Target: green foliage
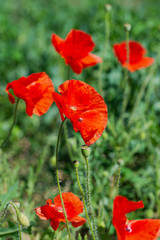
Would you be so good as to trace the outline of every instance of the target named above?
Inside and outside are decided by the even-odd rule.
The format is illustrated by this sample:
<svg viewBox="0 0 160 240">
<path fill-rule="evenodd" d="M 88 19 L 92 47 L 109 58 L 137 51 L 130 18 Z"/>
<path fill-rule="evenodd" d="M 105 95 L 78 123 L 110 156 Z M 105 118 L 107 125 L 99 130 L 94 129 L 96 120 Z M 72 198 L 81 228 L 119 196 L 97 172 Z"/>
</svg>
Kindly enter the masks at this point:
<svg viewBox="0 0 160 240">
<path fill-rule="evenodd" d="M 91 154 L 89 158 L 92 199 L 91 199 L 98 228 L 99 240 L 111 239 L 115 238 L 115 232 L 112 225 L 109 234 L 107 230 L 111 222 L 113 200 L 116 193 L 117 176 L 120 165 L 121 171 L 119 186 L 119 193 L 133 200 L 144 200 L 145 209 L 136 211 L 128 216 L 132 218 L 158 218 L 160 214 L 160 153 L 159 149 L 160 137 L 160 93 L 159 89 L 160 85 L 159 76 L 160 63 L 159 58 L 160 48 L 159 44 L 160 36 L 159 14 L 160 2 L 143 0 L 139 1 L 116 0 L 110 1 L 112 8 L 110 20 L 111 26 L 109 44 L 105 50 L 105 0 L 92 1 L 88 0 L 72 0 L 60 1 L 56 0 L 48 1 L 44 0 L 34 1 L 29 0 L 9 1 L 1 1 L 1 13 L 0 44 L 1 48 L 0 61 L 1 68 L 0 105 L 1 110 L 0 119 L 0 141 L 4 139 L 8 132 L 13 119 L 13 105 L 9 102 L 5 89 L 7 83 L 22 76 L 27 76 L 31 73 L 45 71 L 52 79 L 56 89 L 66 78 L 67 67 L 64 66 L 64 62 L 52 47 L 50 38 L 53 32 L 64 39 L 71 28 L 81 29 L 91 34 L 96 44 L 94 53 L 104 58 L 102 74 L 98 65 L 84 70 L 81 75 L 71 74 L 71 78 L 83 80 L 95 87 L 97 91 L 101 90 L 97 79 L 102 78 L 103 95 L 108 107 L 109 117 L 107 128 L 100 139 L 91 147 Z M 41 221 L 36 217 L 33 209 L 45 204 L 46 199 L 55 197 L 58 193 L 55 174 L 55 148 L 57 133 L 61 121 L 55 103 L 43 117 L 34 116 L 30 118 L 25 114 L 25 103 L 21 100 L 18 109 L 17 121 L 10 139 L 2 151 L 0 149 L 0 212 L 9 200 L 16 200 L 23 203 L 23 207 L 30 220 L 34 222 L 34 231 L 29 233 L 30 239 L 51 240 L 52 230 L 49 226 L 49 221 Z M 125 40 L 124 23 L 129 23 L 133 26 L 129 37 L 142 43 L 147 48 L 147 55 L 155 58 L 154 70 L 152 67 L 129 74 L 130 88 L 130 93 L 128 105 L 125 113 L 122 117 L 122 104 L 124 92 L 124 71 L 115 58 L 112 49 L 113 44 Z M 73 166 L 67 150 L 63 134 L 62 136 L 59 156 L 60 160 L 60 168 L 61 184 L 63 191 L 71 191 L 80 196 Z M 85 162 L 81 155 L 80 145 L 84 144 L 79 134 L 74 132 L 72 125 L 67 121 L 70 148 L 75 159 L 80 162 L 79 171 L 80 178 L 84 191 L 86 186 L 85 173 Z M 78 240 L 92 239 L 86 223 L 83 228 L 73 229 L 72 234 L 76 234 Z M 133 111 L 138 95 L 147 77 L 149 77 L 141 98 L 134 112 Z M 66 240 L 68 232 L 64 229 L 60 238 Z M 15 239 L 16 234 L 3 239 Z M 128 123 L 132 115 L 132 122 Z M 8 223 L 10 228 L 15 227 Z M 5 229 L 0 229 L 0 233 Z"/>
</svg>

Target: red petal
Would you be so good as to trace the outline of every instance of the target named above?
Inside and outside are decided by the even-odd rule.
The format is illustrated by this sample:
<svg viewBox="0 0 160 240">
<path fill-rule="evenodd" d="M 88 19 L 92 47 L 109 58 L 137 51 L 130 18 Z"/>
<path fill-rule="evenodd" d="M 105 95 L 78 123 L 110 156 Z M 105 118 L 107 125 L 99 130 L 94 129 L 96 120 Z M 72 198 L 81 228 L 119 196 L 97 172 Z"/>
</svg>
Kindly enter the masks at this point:
<svg viewBox="0 0 160 240">
<path fill-rule="evenodd" d="M 80 201 L 79 197 L 70 192 L 66 192 L 68 193 L 62 193 L 62 197 L 64 202 L 65 208 L 67 215 L 67 217 L 69 220 L 73 220 L 71 219 L 78 216 L 76 215 L 78 215 L 83 212 L 83 204 L 81 200 Z M 61 195 L 59 195 L 54 198 L 54 202 L 57 208 L 58 207 L 62 207 L 60 196 Z"/>
<path fill-rule="evenodd" d="M 10 82 L 12 83 L 7 84 L 6 90 L 9 95 L 9 98 L 12 103 L 14 103 L 14 97 L 9 93 L 8 89 L 12 88 L 14 93 L 17 97 L 22 99 L 25 101 L 26 105 L 26 112 L 30 117 L 33 113 L 39 116 L 40 116 L 47 112 L 53 101 L 52 93 L 54 92 L 54 88 L 51 80 L 45 72 L 41 72 L 43 73 L 37 73 L 29 75 L 31 76 L 25 77 L 21 77 L 20 79 Z"/>
<path fill-rule="evenodd" d="M 144 57 L 136 64 L 129 64 L 125 63 L 124 62 L 123 67 L 125 67 L 131 72 L 133 72 L 142 68 L 144 68 L 148 67 L 154 63 L 154 59 L 150 57 Z"/>
<path fill-rule="evenodd" d="M 137 220 L 129 221 L 129 222 L 126 226 L 125 236 L 125 240 L 156 240 L 160 235 L 160 219 L 157 220 L 153 219 L 147 219 L 143 220 Z"/>
<path fill-rule="evenodd" d="M 53 218 L 54 218 L 54 214 L 52 212 L 52 207 L 48 205 L 46 205 L 33 209 L 36 211 L 36 215 L 40 217 L 39 218 L 43 220 L 47 220 Z"/>
<path fill-rule="evenodd" d="M 61 50 L 64 40 L 59 37 L 58 35 L 54 34 L 52 34 L 52 36 L 51 40 L 53 45 L 58 53 L 61 54 Z"/>
<path fill-rule="evenodd" d="M 68 65 L 70 61 L 77 60 L 82 58 L 86 56 L 90 52 L 92 51 L 95 45 L 90 35 L 80 30 L 76 30 L 72 29 L 64 41 L 63 50 L 63 54 L 65 58 L 68 62 L 67 61 Z"/>
<path fill-rule="evenodd" d="M 83 68 L 84 68 L 96 65 L 97 64 L 102 62 L 102 59 L 94 54 L 89 53 L 87 56 L 82 59 L 81 58 L 81 62 L 83 66 Z"/>
<path fill-rule="evenodd" d="M 58 90 L 61 94 L 62 97 L 57 100 L 55 94 L 54 96 L 55 102 L 59 101 L 57 106 L 58 106 L 62 116 L 62 112 L 66 117 L 70 119 L 73 124 L 74 130 L 77 131 L 79 130 L 83 139 L 87 145 L 93 144 L 102 134 L 106 126 L 108 118 L 107 113 L 107 107 L 102 97 L 98 94 L 94 88 L 87 84 L 81 81 L 77 80 L 69 80 L 60 86 Z"/>
<path fill-rule="evenodd" d="M 81 226 L 82 225 L 86 222 L 86 219 L 82 217 L 76 217 L 72 219 L 71 222 L 72 226 L 76 228 L 77 227 Z"/>
<path fill-rule="evenodd" d="M 146 53 L 145 47 L 144 49 L 141 44 L 137 42 L 133 41 L 129 41 L 129 63 L 131 64 L 135 64 L 139 62 L 143 57 Z M 121 63 L 122 64 L 126 63 L 127 59 L 126 42 L 121 42 L 123 43 L 116 44 L 114 45 L 114 49 L 115 55 L 116 55 L 118 59 Z"/>
<path fill-rule="evenodd" d="M 52 219 L 50 222 L 50 224 L 54 231 L 56 231 L 58 229 L 59 225 L 59 221 L 55 219 Z"/>
</svg>

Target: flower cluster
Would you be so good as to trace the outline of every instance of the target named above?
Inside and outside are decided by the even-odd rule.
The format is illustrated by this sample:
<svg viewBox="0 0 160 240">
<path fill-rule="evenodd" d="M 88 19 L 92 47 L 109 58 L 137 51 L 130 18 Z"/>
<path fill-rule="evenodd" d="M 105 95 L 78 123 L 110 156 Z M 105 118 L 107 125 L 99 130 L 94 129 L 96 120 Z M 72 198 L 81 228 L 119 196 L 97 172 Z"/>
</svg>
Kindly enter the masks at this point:
<svg viewBox="0 0 160 240">
<path fill-rule="evenodd" d="M 107 107 L 102 97 L 93 87 L 82 81 L 73 79 L 68 80 L 61 84 L 56 92 L 52 81 L 45 72 L 31 74 L 27 77 L 22 77 L 7 84 L 6 90 L 10 101 L 13 105 L 15 102 L 14 94 L 18 99 L 24 100 L 26 107 L 26 112 L 30 117 L 34 114 L 40 116 L 46 113 L 54 101 L 60 112 L 62 122 L 67 118 L 71 121 L 75 133 L 79 131 L 86 145 L 88 146 L 96 142 L 101 136 L 106 127 L 108 119 L 108 114 Z M 117 232 L 118 240 L 156 240 L 160 235 L 160 219 L 128 220 L 126 214 L 144 207 L 142 200 L 138 202 L 130 201 L 125 197 L 121 196 L 117 196 L 114 200 L 113 209 L 113 217 L 112 222 Z M 101 58 L 92 53 L 95 45 L 90 35 L 80 30 L 71 29 L 65 40 L 61 39 L 58 35 L 52 33 L 52 44 L 55 49 L 76 74 L 80 74 L 84 68 L 92 66 L 102 62 Z M 78 227 L 82 225 L 86 222 L 85 218 L 79 216 L 83 211 L 83 204 L 79 197 L 70 192 L 65 192 L 55 197 L 53 203 L 51 199 L 46 200 L 46 205 L 35 208 L 36 213 L 39 218 L 43 220 L 50 220 L 51 227 L 56 231 L 60 222 L 66 223 L 67 221 L 71 223 L 73 227 Z M 124 42 L 115 44 L 113 47 L 115 55 L 120 63 L 131 72 L 150 66 L 155 60 L 150 57 L 146 57 L 146 49 L 139 43 L 135 41 Z M 13 94 L 10 92 L 12 88 Z"/>
</svg>

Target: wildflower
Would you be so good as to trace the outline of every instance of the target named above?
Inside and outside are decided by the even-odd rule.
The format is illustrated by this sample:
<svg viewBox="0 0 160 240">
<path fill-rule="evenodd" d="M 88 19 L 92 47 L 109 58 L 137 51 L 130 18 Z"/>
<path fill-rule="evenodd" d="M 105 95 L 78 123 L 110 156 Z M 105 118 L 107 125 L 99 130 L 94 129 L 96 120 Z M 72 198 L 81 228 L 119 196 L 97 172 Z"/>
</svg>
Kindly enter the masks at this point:
<svg viewBox="0 0 160 240">
<path fill-rule="evenodd" d="M 55 34 L 52 34 L 52 43 L 55 49 L 61 56 L 61 57 L 65 59 L 65 63 L 70 65 L 70 66 L 75 73 L 80 74 L 82 71 L 82 69 L 88 67 L 93 66 L 98 63 L 102 62 L 101 58 L 91 53 L 90 53 L 93 49 L 95 45 L 90 35 L 80 30 L 76 30 L 72 29 L 67 36 L 65 40 L 61 39 L 60 37 Z"/>
<path fill-rule="evenodd" d="M 54 204 L 53 204 L 51 199 L 49 199 L 46 201 L 46 205 L 39 207 L 35 209 L 36 213 L 39 217 L 40 219 L 45 220 L 49 220 L 50 218 L 50 224 L 52 228 L 56 231 L 58 228 L 60 222 L 66 222 L 61 202 L 60 195 L 59 195 L 54 198 Z M 74 227 L 78 227 L 82 225 L 86 222 L 86 219 L 77 215 L 83 213 L 83 204 L 81 200 L 77 196 L 70 192 L 66 192 L 68 193 L 62 193 L 62 197 L 63 199 L 66 212 L 68 221 L 71 222 L 72 226 Z"/>
<path fill-rule="evenodd" d="M 144 207 L 143 202 L 144 201 L 133 202 L 135 201 L 130 201 L 125 197 L 121 196 L 117 196 L 114 200 L 113 209 L 113 217 L 112 222 L 116 230 L 118 238 L 118 240 L 156 240 L 160 235 L 160 219 L 154 219 L 134 220 L 128 220 L 126 216 L 129 213 L 136 210 L 137 209 L 142 208 Z"/>
<path fill-rule="evenodd" d="M 148 67 L 154 63 L 154 59 L 150 57 L 145 57 L 144 55 L 146 54 L 146 50 L 139 42 L 133 41 L 129 41 L 129 61 L 127 61 L 127 56 L 126 43 L 125 41 L 114 45 L 114 51 L 115 55 L 124 68 L 126 68 L 131 72 L 133 72 L 142 68 L 144 68 Z"/>
<path fill-rule="evenodd" d="M 79 131 L 84 141 L 88 145 L 92 144 L 99 139 L 103 132 L 107 124 L 108 116 L 107 111 L 107 107 L 103 99 L 96 91 L 93 87 L 81 81 L 77 80 L 68 80 L 59 86 L 58 90 L 60 94 L 54 92 L 53 97 L 59 109 L 62 121 L 64 121 L 64 114 L 72 122 L 75 132 Z"/>
<path fill-rule="evenodd" d="M 15 103 L 15 99 L 13 95 L 9 92 L 9 89 L 13 89 L 14 95 L 18 97 L 19 98 L 24 100 L 26 104 L 26 112 L 30 117 L 34 114 L 40 116 L 47 112 L 53 102 L 53 99 L 52 94 L 54 90 L 54 87 L 51 80 L 48 75 L 44 72 L 39 72 L 41 73 L 36 73 L 32 74 L 27 77 L 22 77 L 7 84 L 6 91 L 8 94 L 10 102 L 13 104 Z"/>
</svg>

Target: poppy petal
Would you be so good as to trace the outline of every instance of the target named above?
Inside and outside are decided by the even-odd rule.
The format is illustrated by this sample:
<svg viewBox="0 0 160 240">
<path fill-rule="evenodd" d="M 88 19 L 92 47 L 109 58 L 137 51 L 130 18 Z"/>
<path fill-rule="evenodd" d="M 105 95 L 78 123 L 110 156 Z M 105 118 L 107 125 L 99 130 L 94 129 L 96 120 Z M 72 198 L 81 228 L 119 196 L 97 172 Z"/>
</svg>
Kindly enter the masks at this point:
<svg viewBox="0 0 160 240">
<path fill-rule="evenodd" d="M 78 217 L 76 216 L 83 212 L 83 204 L 81 200 L 80 201 L 79 197 L 74 194 L 70 192 L 66 192 L 68 193 L 62 193 L 62 197 L 64 202 L 65 208 L 67 215 L 67 217 L 69 220 L 75 217 Z M 54 198 L 54 202 L 57 208 L 58 207 L 62 207 L 60 196 L 61 195 L 59 195 Z"/>
<path fill-rule="evenodd" d="M 56 219 L 51 219 L 50 224 L 54 231 L 56 231 L 58 229 L 59 225 L 59 221 Z"/>
<path fill-rule="evenodd" d="M 52 43 L 57 52 L 61 55 L 61 57 L 65 59 L 65 63 L 70 65 L 72 69 L 76 74 L 80 74 L 84 68 L 95 65 L 96 64 L 102 61 L 101 60 L 98 56 L 89 53 L 93 50 L 93 49 L 95 45 L 90 35 L 80 30 L 78 30 L 72 29 L 67 36 L 65 40 L 61 39 L 60 37 L 55 34 L 52 34 Z"/>
<path fill-rule="evenodd" d="M 39 218 L 43 220 L 47 220 L 53 218 L 54 216 L 52 212 L 52 207 L 47 205 L 46 205 L 33 209 L 36 211 L 36 215 L 40 217 Z"/>
<path fill-rule="evenodd" d="M 52 37 L 51 40 L 53 45 L 58 53 L 61 54 L 61 51 L 62 45 L 64 42 L 65 41 L 58 36 L 59 35 L 53 34 L 52 33 Z"/>
<path fill-rule="evenodd" d="M 137 70 L 148 67 L 154 63 L 154 58 L 148 57 L 144 57 L 136 64 L 129 64 L 125 63 L 124 62 L 123 67 L 127 68 L 130 72 L 135 72 Z"/>
<path fill-rule="evenodd" d="M 120 63 L 121 63 L 123 67 L 127 68 L 130 72 L 133 72 L 142 68 L 145 68 L 153 64 L 154 60 L 153 58 L 148 57 L 144 57 L 145 53 L 146 55 L 146 49 L 138 42 L 129 40 L 129 61 L 127 64 L 127 52 L 126 47 L 127 49 L 126 42 L 119 43 L 114 45 L 113 47 L 115 55 Z"/>
<path fill-rule="evenodd" d="M 87 56 L 82 59 L 81 58 L 81 62 L 83 66 L 83 68 L 84 68 L 96 65 L 97 64 L 102 62 L 102 59 L 94 54 L 89 53 Z"/>
<path fill-rule="evenodd" d="M 125 240 L 156 240 L 160 235 L 160 220 L 152 219 L 146 219 L 144 220 L 133 220 L 129 221 L 129 222 L 126 226 L 125 236 Z"/>
<path fill-rule="evenodd" d="M 40 116 L 47 112 L 53 102 L 52 92 L 53 93 L 54 92 L 54 88 L 53 84 L 51 80 L 45 72 L 40 72 L 42 73 L 34 73 L 27 77 L 21 77 L 20 79 L 12 81 L 12 82 L 7 84 L 6 91 L 9 95 L 9 100 L 13 103 L 15 102 L 14 97 L 10 94 L 8 90 L 12 88 L 15 95 L 16 96 L 24 100 L 26 104 L 26 112 L 30 117 L 34 114 Z"/>
<path fill-rule="evenodd" d="M 96 140 L 97 141 L 102 134 L 107 124 L 108 117 L 107 112 L 107 107 L 102 97 L 98 94 L 94 88 L 87 84 L 81 81 L 77 80 L 68 80 L 58 88 L 59 93 L 60 91 L 61 97 L 57 97 L 57 95 L 53 94 L 54 99 L 56 103 L 59 108 L 61 116 L 61 118 L 63 113 L 72 123 L 75 131 L 79 131 L 83 139 L 87 145 L 93 144 Z"/>
<path fill-rule="evenodd" d="M 76 228 L 77 227 L 81 226 L 82 225 L 86 222 L 86 219 L 82 217 L 78 217 L 80 216 L 73 218 L 72 218 L 71 222 L 72 226 Z"/>
<path fill-rule="evenodd" d="M 90 35 L 80 30 L 78 30 L 72 29 L 64 41 L 63 50 L 63 54 L 68 61 L 73 60 L 73 59 L 77 61 L 77 60 L 81 59 L 87 55 L 88 53 L 92 51 L 95 45 Z"/>
</svg>

